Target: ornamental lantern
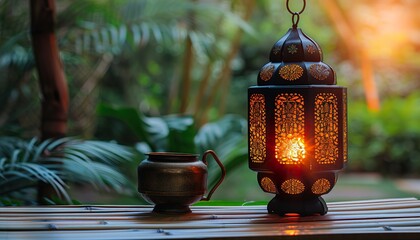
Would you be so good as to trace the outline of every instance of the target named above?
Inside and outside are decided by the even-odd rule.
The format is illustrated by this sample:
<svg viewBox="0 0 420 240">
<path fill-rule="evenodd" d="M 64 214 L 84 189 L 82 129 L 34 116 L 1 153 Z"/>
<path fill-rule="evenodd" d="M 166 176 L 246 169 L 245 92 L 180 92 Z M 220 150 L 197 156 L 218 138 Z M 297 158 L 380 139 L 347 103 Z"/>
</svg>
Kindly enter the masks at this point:
<svg viewBox="0 0 420 240">
<path fill-rule="evenodd" d="M 272 47 L 269 58 L 269 62 L 262 67 L 259 73 L 257 86 L 253 86 L 248 89 L 249 139 L 249 167 L 253 170 L 258 172 L 257 176 L 260 187 L 266 192 L 276 194 L 274 198 L 268 203 L 268 212 L 283 215 L 290 213 L 296 213 L 301 215 L 326 214 L 328 210 L 324 200 L 320 196 L 329 192 L 337 182 L 337 172 L 342 169 L 347 162 L 347 113 L 346 88 L 336 85 L 336 77 L 333 69 L 322 61 L 322 53 L 318 44 L 306 35 L 297 27 L 299 16 L 304 10 L 306 4 L 304 0 L 303 9 L 299 12 L 293 12 L 287 7 L 292 16 L 293 27 Z"/>
</svg>

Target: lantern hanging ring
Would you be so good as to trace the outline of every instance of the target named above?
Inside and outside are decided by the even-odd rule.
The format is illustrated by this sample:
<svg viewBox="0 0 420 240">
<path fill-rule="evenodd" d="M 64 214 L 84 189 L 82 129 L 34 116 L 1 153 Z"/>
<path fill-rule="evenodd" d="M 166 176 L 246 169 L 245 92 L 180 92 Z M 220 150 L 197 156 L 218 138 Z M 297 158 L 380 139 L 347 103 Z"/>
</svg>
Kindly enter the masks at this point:
<svg viewBox="0 0 420 240">
<path fill-rule="evenodd" d="M 290 9 L 289 4 L 289 0 L 287 0 L 286 4 L 287 8 L 287 10 L 288 10 L 290 14 L 295 15 L 295 14 L 299 15 L 299 14 L 303 13 L 304 9 L 305 11 L 306 4 L 306 0 L 303 0 L 303 4 L 302 9 L 298 12 L 294 12 Z"/>
<path fill-rule="evenodd" d="M 306 4 L 306 0 L 303 0 L 303 4 L 302 9 L 298 12 L 294 12 L 290 9 L 289 4 L 289 0 L 287 0 L 286 3 L 287 9 L 292 15 L 292 20 L 293 28 L 296 28 L 299 22 L 300 18 L 300 14 L 305 10 Z"/>
</svg>

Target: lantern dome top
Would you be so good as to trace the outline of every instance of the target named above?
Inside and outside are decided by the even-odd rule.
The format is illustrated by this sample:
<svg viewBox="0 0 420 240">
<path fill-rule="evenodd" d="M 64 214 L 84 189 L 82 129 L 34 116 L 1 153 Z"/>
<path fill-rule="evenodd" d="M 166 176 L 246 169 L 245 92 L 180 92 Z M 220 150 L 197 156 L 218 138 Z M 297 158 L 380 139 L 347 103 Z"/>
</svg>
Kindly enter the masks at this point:
<svg viewBox="0 0 420 240">
<path fill-rule="evenodd" d="M 282 38 L 275 43 L 271 50 L 270 55 L 270 62 L 300 62 L 304 61 L 313 62 L 318 62 L 322 61 L 322 54 L 321 49 L 318 44 L 302 32 L 301 28 L 291 28 Z"/>
<path fill-rule="evenodd" d="M 311 84 L 324 85 L 332 85 L 336 84 L 336 80 L 335 73 L 330 66 L 322 62 L 322 51 L 318 44 L 304 33 L 300 28 L 293 27 L 289 29 L 287 33 L 279 40 L 275 43 L 270 52 L 269 60 L 271 61 L 263 66 L 258 76 L 258 85 L 307 85 Z"/>
</svg>

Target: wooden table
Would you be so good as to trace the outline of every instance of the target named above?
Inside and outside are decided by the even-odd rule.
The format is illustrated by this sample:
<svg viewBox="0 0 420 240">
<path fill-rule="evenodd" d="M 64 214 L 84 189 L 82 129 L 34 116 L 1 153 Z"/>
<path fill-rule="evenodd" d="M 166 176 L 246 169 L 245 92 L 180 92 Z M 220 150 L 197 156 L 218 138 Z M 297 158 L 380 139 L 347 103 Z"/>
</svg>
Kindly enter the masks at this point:
<svg viewBox="0 0 420 240">
<path fill-rule="evenodd" d="M 414 198 L 390 199 L 328 203 L 329 213 L 324 216 L 300 217 L 280 217 L 276 215 L 267 214 L 265 206 L 197 206 L 192 208 L 193 213 L 184 215 L 163 215 L 151 213 L 152 208 L 148 206 L 61 206 L 45 207 L 6 207 L 0 208 L 0 239 L 103 239 L 177 239 L 196 238 L 217 239 L 234 238 L 257 239 L 341 239 L 420 239 L 420 201 Z"/>
</svg>

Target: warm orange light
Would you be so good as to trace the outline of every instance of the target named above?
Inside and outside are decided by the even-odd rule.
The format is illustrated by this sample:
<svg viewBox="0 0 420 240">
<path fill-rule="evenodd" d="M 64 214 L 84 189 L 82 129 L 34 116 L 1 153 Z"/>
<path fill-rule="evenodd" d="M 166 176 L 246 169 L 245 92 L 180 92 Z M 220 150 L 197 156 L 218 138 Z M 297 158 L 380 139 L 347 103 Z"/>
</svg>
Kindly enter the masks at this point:
<svg viewBox="0 0 420 240">
<path fill-rule="evenodd" d="M 284 230 L 284 234 L 290 236 L 294 236 L 298 235 L 300 231 L 295 229 L 286 229 L 288 230 Z"/>
<path fill-rule="evenodd" d="M 293 161 L 297 161 L 300 159 L 305 158 L 305 147 L 301 138 L 297 138 L 299 139 L 292 139 L 290 142 L 286 152 L 287 158 L 293 160 Z"/>
<path fill-rule="evenodd" d="M 285 235 L 293 236 L 298 235 L 302 232 L 297 228 L 297 226 L 295 225 L 290 225 L 286 227 L 288 228 L 283 231 Z M 300 215 L 296 213 L 289 213 L 285 215 L 286 217 L 295 218 L 299 218 Z"/>
<path fill-rule="evenodd" d="M 415 15 L 413 15 L 416 11 L 410 10 L 411 4 L 402 4 L 398 1 L 369 1 L 369 4 L 357 4 L 352 8 L 350 9 L 350 13 L 356 26 L 357 32 L 360 42 L 364 44 L 364 46 L 373 60 L 380 60 L 387 61 L 385 63 L 395 64 L 395 61 L 403 58 L 407 51 L 412 51 L 411 40 L 415 27 L 414 24 Z"/>
<path fill-rule="evenodd" d="M 282 144 L 276 145 L 276 154 L 275 156 L 281 163 L 286 164 L 296 164 L 301 162 L 305 157 L 306 152 L 305 149 L 304 140 L 300 137 L 293 137 L 293 135 L 292 134 L 288 134 L 284 140 L 280 142 Z"/>
</svg>

